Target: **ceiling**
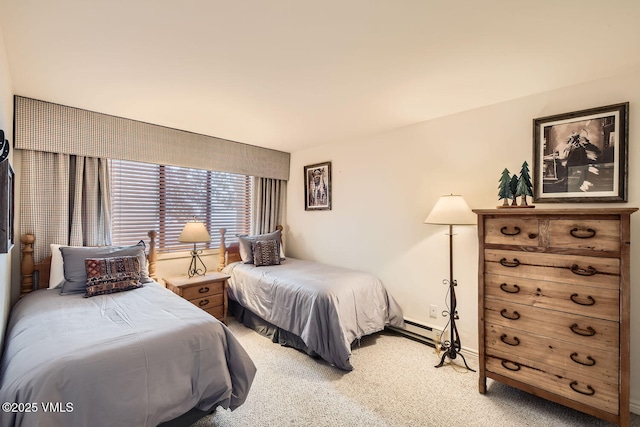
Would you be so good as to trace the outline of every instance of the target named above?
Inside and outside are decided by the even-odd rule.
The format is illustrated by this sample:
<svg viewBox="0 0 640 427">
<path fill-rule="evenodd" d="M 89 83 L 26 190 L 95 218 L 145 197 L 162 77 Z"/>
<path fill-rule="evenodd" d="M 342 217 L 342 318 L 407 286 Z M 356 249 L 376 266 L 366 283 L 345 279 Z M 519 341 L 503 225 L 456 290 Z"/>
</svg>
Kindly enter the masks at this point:
<svg viewBox="0 0 640 427">
<path fill-rule="evenodd" d="M 438 117 L 544 91 L 640 69 L 640 0 L 346 0 L 53 0 L 0 0 L 0 23 L 15 94 L 289 152 L 380 132 Z"/>
</svg>

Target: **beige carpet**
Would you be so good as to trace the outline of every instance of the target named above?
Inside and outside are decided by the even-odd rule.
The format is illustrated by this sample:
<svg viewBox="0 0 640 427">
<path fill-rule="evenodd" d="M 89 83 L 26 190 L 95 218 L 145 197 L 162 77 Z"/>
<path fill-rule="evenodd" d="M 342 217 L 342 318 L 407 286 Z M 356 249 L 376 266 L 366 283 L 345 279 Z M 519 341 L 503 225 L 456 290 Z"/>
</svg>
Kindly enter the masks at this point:
<svg viewBox="0 0 640 427">
<path fill-rule="evenodd" d="M 200 427 L 333 426 L 355 427 L 360 426 L 550 426 L 608 426 L 612 424 L 495 382 L 488 380 L 488 394 L 482 395 L 477 392 L 478 375 L 458 367 L 450 365 L 437 369 L 433 366 L 440 361 L 433 348 L 391 333 L 383 333 L 363 339 L 360 348 L 354 349 L 352 359 L 355 370 L 348 374 L 293 349 L 281 347 L 232 320 L 229 326 L 253 359 L 258 371 L 248 398 L 244 405 L 234 411 L 218 409 L 216 413 L 201 420 L 193 426 Z M 640 416 L 632 415 L 632 426 L 640 427 Z M 476 361 L 469 360 L 471 367 L 476 368 Z"/>
</svg>

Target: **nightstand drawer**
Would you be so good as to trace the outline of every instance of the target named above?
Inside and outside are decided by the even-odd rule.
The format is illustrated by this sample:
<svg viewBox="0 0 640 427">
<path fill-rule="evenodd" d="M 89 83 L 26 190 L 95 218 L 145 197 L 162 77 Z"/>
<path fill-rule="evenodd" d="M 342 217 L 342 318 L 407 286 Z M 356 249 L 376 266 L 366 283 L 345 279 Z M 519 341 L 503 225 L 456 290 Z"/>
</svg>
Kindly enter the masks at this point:
<svg viewBox="0 0 640 427">
<path fill-rule="evenodd" d="M 222 293 L 217 294 L 201 298 L 194 299 L 190 300 L 193 304 L 205 310 L 214 308 L 218 306 L 223 306 L 224 302 L 224 297 Z"/>
<path fill-rule="evenodd" d="M 221 304 L 221 306 L 211 308 L 203 310 L 220 320 L 223 321 L 224 313 L 224 308 Z"/>
<path fill-rule="evenodd" d="M 206 283 L 188 287 L 183 289 L 182 294 L 184 298 L 189 300 L 196 299 L 217 294 L 222 294 L 224 288 L 224 284 L 221 280 L 216 282 Z"/>
</svg>

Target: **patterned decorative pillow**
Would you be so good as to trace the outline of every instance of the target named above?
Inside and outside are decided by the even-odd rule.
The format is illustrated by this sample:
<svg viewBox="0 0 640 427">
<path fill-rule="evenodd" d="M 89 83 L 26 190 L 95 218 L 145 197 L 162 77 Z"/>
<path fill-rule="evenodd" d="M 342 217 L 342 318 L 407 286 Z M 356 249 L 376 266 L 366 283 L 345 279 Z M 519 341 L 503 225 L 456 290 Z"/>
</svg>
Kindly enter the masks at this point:
<svg viewBox="0 0 640 427">
<path fill-rule="evenodd" d="M 89 258 L 85 259 L 87 281 L 85 297 L 89 297 L 125 291 L 142 287 L 141 278 L 140 265 L 138 256 L 124 256 L 120 257 L 100 258 Z"/>
<path fill-rule="evenodd" d="M 258 266 L 280 265 L 279 244 L 278 240 L 273 239 L 271 240 L 259 240 L 252 243 L 254 264 Z"/>
</svg>

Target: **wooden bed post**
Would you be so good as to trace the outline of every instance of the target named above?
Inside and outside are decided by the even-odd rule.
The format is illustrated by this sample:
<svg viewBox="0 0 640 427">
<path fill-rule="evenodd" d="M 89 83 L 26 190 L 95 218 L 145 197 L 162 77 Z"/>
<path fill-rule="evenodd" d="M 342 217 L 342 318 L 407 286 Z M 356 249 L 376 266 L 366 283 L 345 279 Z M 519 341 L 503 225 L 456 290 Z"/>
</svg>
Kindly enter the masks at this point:
<svg viewBox="0 0 640 427">
<path fill-rule="evenodd" d="M 35 240 L 35 236 L 31 234 L 25 234 L 20 237 L 20 241 L 24 244 L 22 251 L 21 272 L 22 278 L 21 277 L 20 297 L 22 297 L 33 290 L 34 276 L 33 244 Z"/>
<path fill-rule="evenodd" d="M 221 271 L 226 265 L 226 249 L 225 236 L 226 230 L 225 228 L 221 228 L 220 230 L 219 228 L 220 237 L 219 258 L 219 262 L 218 271 Z"/>
<path fill-rule="evenodd" d="M 149 247 L 148 260 L 148 264 L 149 277 L 156 281 L 157 281 L 156 274 L 156 264 L 157 258 L 156 245 L 155 238 L 157 237 L 157 233 L 154 229 L 148 232 L 148 237 L 150 238 Z"/>
</svg>

